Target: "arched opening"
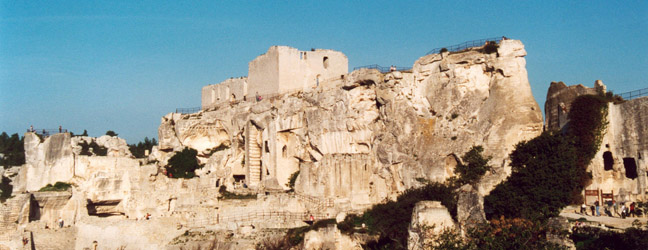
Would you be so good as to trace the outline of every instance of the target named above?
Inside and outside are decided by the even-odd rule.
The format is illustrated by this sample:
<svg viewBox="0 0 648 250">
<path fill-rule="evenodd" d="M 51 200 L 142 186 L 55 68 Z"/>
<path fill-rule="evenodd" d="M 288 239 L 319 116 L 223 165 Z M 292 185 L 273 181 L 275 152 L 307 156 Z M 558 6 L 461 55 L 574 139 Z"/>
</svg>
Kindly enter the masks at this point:
<svg viewBox="0 0 648 250">
<path fill-rule="evenodd" d="M 282 156 L 283 158 L 287 158 L 287 147 L 285 144 L 282 148 Z"/>
<path fill-rule="evenodd" d="M 625 174 L 627 178 L 629 178 L 634 179 L 638 177 L 636 162 L 634 158 L 630 157 L 625 157 L 627 158 L 623 158 L 623 161 L 625 169 Z"/>
<path fill-rule="evenodd" d="M 316 87 L 318 87 L 320 82 L 321 75 L 319 74 L 317 75 L 315 81 L 316 79 Z"/>
<path fill-rule="evenodd" d="M 613 169 L 614 160 L 613 157 L 612 153 L 609 151 L 607 151 L 603 153 L 604 166 L 604 170 L 608 171 Z"/>
<path fill-rule="evenodd" d="M 235 101 L 236 99 L 236 98 L 235 94 L 232 94 L 231 97 L 231 101 Z"/>
<path fill-rule="evenodd" d="M 326 55 L 324 58 L 323 56 L 323 65 L 324 69 L 327 69 L 329 66 L 329 59 Z"/>
</svg>

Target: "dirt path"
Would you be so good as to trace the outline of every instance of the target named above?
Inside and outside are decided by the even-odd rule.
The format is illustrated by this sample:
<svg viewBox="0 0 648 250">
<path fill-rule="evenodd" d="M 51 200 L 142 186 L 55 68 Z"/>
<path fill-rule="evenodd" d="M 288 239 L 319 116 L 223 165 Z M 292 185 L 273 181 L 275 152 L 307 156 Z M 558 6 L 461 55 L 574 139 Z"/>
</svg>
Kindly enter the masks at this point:
<svg viewBox="0 0 648 250">
<path fill-rule="evenodd" d="M 576 213 L 567 211 L 563 211 L 560 216 L 570 219 L 575 219 L 584 218 L 589 221 L 598 223 L 603 224 L 607 226 L 621 229 L 625 229 L 632 226 L 633 221 L 637 219 L 645 226 L 648 222 L 648 218 L 644 217 L 627 217 L 623 219 L 619 217 L 599 216 L 593 216 Z"/>
</svg>

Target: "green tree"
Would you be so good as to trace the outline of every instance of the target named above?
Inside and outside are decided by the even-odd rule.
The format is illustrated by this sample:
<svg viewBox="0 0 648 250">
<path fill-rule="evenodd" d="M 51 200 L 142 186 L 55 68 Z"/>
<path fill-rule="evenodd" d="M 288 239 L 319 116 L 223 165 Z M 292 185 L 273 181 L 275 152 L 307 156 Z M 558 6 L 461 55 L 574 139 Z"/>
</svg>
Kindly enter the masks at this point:
<svg viewBox="0 0 648 250">
<path fill-rule="evenodd" d="M 88 136 L 88 134 L 87 130 L 84 129 L 83 134 L 82 132 L 81 136 Z"/>
<path fill-rule="evenodd" d="M 0 136 L 0 152 L 3 156 L 0 159 L 0 166 L 6 167 L 13 166 L 19 166 L 25 163 L 24 146 L 24 137 L 21 137 L 16 133 L 10 136 L 4 131 Z"/>
<path fill-rule="evenodd" d="M 482 155 L 483 150 L 484 150 L 482 146 L 473 146 L 470 151 L 469 151 L 462 157 L 463 163 L 459 163 L 456 167 L 454 171 L 459 177 L 458 181 L 460 185 L 469 184 L 473 185 L 479 181 L 484 174 L 488 171 L 492 169 L 488 164 L 488 163 L 492 157 L 488 157 L 484 158 Z"/>
<path fill-rule="evenodd" d="M 290 190 L 291 192 L 294 191 L 294 188 L 296 180 L 299 175 L 300 171 L 299 170 L 295 172 L 289 177 L 289 181 L 286 185 Z"/>
<path fill-rule="evenodd" d="M 136 144 L 130 144 L 128 145 L 131 152 L 136 158 L 142 158 L 146 156 L 145 154 L 146 150 L 151 151 L 153 147 L 157 145 L 158 144 L 155 138 L 151 139 L 147 137 L 145 137 L 143 142 L 140 142 Z"/>
<path fill-rule="evenodd" d="M 197 157 L 197 150 L 186 148 L 179 152 L 174 155 L 169 159 L 168 164 L 165 168 L 169 177 L 176 178 L 191 178 L 195 177 L 195 170 L 203 167 L 203 165 L 199 164 Z"/>
<path fill-rule="evenodd" d="M 0 176 L 0 202 L 4 202 L 6 199 L 10 198 L 13 190 L 13 185 L 11 185 L 11 180 L 8 178 L 4 176 Z"/>
<path fill-rule="evenodd" d="M 118 134 L 111 130 L 108 130 L 106 133 L 106 135 L 111 136 L 118 136 Z"/>
<path fill-rule="evenodd" d="M 560 210 L 571 202 L 571 193 L 575 190 L 582 190 L 581 179 L 589 174 L 583 168 L 575 167 L 578 159 L 578 154 L 572 137 L 549 132 L 545 132 L 532 140 L 518 143 L 510 156 L 511 160 L 512 173 L 505 182 L 500 183 L 483 201 L 488 218 L 496 218 L 502 216 L 509 218 L 522 218 L 534 221 L 538 220 L 543 221 L 550 217 L 557 216 Z"/>
</svg>

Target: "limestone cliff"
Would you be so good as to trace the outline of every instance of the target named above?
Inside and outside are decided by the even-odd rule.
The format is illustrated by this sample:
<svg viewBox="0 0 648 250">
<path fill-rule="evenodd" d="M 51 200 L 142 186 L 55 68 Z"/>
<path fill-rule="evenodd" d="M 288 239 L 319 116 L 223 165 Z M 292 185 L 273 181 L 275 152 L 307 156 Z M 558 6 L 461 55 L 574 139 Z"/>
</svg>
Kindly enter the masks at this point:
<svg viewBox="0 0 648 250">
<path fill-rule="evenodd" d="M 372 205 L 395 197 L 407 188 L 419 186 L 426 181 L 444 181 L 451 176 L 462 155 L 475 145 L 483 146 L 494 168 L 481 181 L 476 190 L 467 190 L 463 198 L 480 207 L 480 198 L 508 175 L 507 156 L 517 142 L 535 137 L 542 131 L 542 119 L 539 108 L 532 96 L 525 67 L 525 49 L 519 40 L 501 40 L 497 51 L 487 54 L 480 46 L 459 52 L 426 55 L 415 62 L 411 71 L 381 73 L 372 69 L 360 69 L 347 74 L 328 73 L 313 79 L 305 77 L 305 84 L 296 90 L 251 98 L 244 96 L 206 106 L 204 110 L 191 114 L 171 113 L 163 117 L 159 129 L 159 144 L 146 159 L 134 159 L 122 138 L 104 136 L 99 138 L 75 137 L 62 133 L 43 138 L 31 132 L 25 135 L 26 164 L 14 179 L 14 194 L 20 194 L 0 207 L 4 232 L 0 234 L 0 246 L 18 246 L 27 229 L 33 233 L 36 246 L 46 246 L 51 239 L 74 239 L 59 243 L 67 248 L 83 249 L 98 244 L 100 248 L 150 249 L 179 248 L 190 236 L 185 230 L 209 229 L 227 235 L 225 245 L 234 246 L 240 242 L 253 246 L 256 240 L 248 235 L 262 234 L 262 230 L 303 226 L 311 215 L 317 219 L 333 218 L 340 214 L 358 212 Z M 206 165 L 197 171 L 198 178 L 176 179 L 165 176 L 163 168 L 174 154 L 186 147 L 197 149 L 199 160 Z M 72 184 L 71 189 L 63 192 L 37 192 L 41 187 L 61 181 Z M 336 69 L 335 60 L 323 54 L 313 71 Z M 243 195 L 251 199 L 227 199 L 218 192 L 224 186 L 230 192 Z M 480 216 L 465 206 L 460 209 L 460 218 Z M 293 193 L 287 192 L 290 176 L 298 171 Z M 58 218 L 62 218 L 70 228 L 52 229 Z M 313 53 L 303 52 L 291 56 L 314 59 Z M 318 235 L 310 235 L 311 243 L 317 245 Z M 337 231 L 325 231 L 326 235 L 339 235 Z"/>
<path fill-rule="evenodd" d="M 416 61 L 411 72 L 391 72 L 384 74 L 376 70 L 361 69 L 335 79 L 328 79 L 312 90 L 296 92 L 264 99 L 228 103 L 196 113 L 183 115 L 174 113 L 165 116 L 159 129 L 159 149 L 152 154 L 163 162 L 182 147 L 191 147 L 201 152 L 201 160 L 208 165 L 201 172 L 201 178 L 215 178 L 226 185 L 242 180 L 249 186 L 262 189 L 287 189 L 288 178 L 293 172 L 300 171 L 295 188 L 297 193 L 335 200 L 336 204 L 353 208 L 361 208 L 393 197 L 407 188 L 419 185 L 418 178 L 434 181 L 443 181 L 451 176 L 460 156 L 474 145 L 482 145 L 486 149 L 485 154 L 493 157 L 494 170 L 485 177 L 479 186 L 480 193 L 487 193 L 508 174 L 507 156 L 517 142 L 535 137 L 542 131 L 542 119 L 539 107 L 532 96 L 525 67 L 525 51 L 521 41 L 502 40 L 497 52 L 489 54 L 477 48 L 459 52 L 427 55 Z"/>
</svg>

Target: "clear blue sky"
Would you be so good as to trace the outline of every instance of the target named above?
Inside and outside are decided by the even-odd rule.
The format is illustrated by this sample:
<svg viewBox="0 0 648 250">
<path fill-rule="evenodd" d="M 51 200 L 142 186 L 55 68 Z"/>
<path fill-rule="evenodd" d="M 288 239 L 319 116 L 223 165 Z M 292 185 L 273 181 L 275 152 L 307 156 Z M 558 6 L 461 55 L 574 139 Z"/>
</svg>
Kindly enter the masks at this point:
<svg viewBox="0 0 648 250">
<path fill-rule="evenodd" d="M 92 136 L 99 136 L 112 129 L 131 144 L 146 137 L 156 137 L 160 118 L 178 107 L 199 107 L 201 86 L 220 82 L 230 77 L 246 75 L 248 62 L 264 52 L 272 45 L 289 45 L 300 49 L 323 48 L 341 51 L 348 55 L 350 67 L 372 64 L 408 66 L 431 49 L 476 39 L 503 36 L 522 40 L 527 50 L 527 70 L 536 101 L 543 106 L 550 81 L 563 81 L 570 85 L 581 83 L 591 87 L 596 79 L 600 79 L 617 93 L 648 87 L 648 1 L 385 1 L 120 1 L 12 1 L 0 0 L 0 131 L 22 134 L 32 123 L 35 128 L 56 128 L 60 125 L 79 134 L 86 128 Z"/>
</svg>

